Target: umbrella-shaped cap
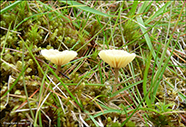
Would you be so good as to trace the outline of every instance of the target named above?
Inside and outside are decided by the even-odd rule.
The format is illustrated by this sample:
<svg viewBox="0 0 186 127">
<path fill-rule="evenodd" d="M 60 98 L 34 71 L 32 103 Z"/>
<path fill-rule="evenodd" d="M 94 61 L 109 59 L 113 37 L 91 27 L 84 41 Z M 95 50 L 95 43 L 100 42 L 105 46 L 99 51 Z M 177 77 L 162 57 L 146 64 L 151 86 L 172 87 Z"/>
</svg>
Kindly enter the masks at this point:
<svg viewBox="0 0 186 127">
<path fill-rule="evenodd" d="M 77 52 L 73 51 L 70 51 L 66 50 L 61 52 L 57 50 L 51 49 L 48 50 L 46 49 L 42 50 L 41 49 L 41 54 L 48 60 L 49 60 L 55 64 L 58 65 L 63 65 L 69 62 L 77 56 Z"/>
<path fill-rule="evenodd" d="M 125 51 L 121 50 L 117 50 L 113 49 L 114 50 L 104 50 L 100 51 L 98 55 L 99 55 L 101 59 L 110 65 L 111 67 L 116 68 L 120 68 L 124 67 L 129 63 L 135 58 L 136 54 L 134 53 L 131 54 Z"/>
</svg>

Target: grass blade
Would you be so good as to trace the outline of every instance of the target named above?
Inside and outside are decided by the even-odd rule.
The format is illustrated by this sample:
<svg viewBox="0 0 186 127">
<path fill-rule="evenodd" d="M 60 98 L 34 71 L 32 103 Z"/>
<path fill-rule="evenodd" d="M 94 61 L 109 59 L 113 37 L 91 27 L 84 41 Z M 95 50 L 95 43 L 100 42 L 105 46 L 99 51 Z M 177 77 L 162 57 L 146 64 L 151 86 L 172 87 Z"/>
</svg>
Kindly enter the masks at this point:
<svg viewBox="0 0 186 127">
<path fill-rule="evenodd" d="M 137 85 L 143 82 L 143 80 L 139 81 L 130 85 L 123 88 L 117 91 L 110 96 L 113 97 L 117 95 L 121 92 L 130 88 L 132 88 L 132 87 Z"/>
<path fill-rule="evenodd" d="M 159 11 L 157 11 L 152 15 L 145 21 L 145 24 L 147 24 L 153 20 L 158 16 L 164 13 L 165 9 L 173 2 L 169 1 L 167 2 L 166 3 L 166 4 L 162 7 L 157 10 Z"/>
<path fill-rule="evenodd" d="M 148 71 L 150 67 L 151 60 L 152 58 L 150 53 L 150 57 L 149 55 L 146 62 L 146 66 L 143 78 L 143 92 L 145 96 L 147 93 L 147 83 L 148 77 L 147 79 L 148 73 Z M 145 100 L 148 106 L 148 108 L 151 104 L 149 100 L 149 99 L 148 95 Z"/>
<path fill-rule="evenodd" d="M 147 32 L 144 36 L 147 44 L 149 48 L 150 52 L 151 51 L 154 58 L 154 60 L 156 55 L 153 47 L 149 36 Z M 137 16 L 136 18 L 139 24 L 141 24 L 140 27 L 143 33 L 145 33 L 147 31 L 145 26 L 145 22 L 144 24 L 143 20 L 141 16 Z M 148 2 L 145 1 L 143 4 L 138 10 L 137 14 L 143 13 L 143 12 L 148 5 Z M 157 65 L 159 66 L 158 63 Z M 142 27 L 143 26 L 145 27 Z"/>
<path fill-rule="evenodd" d="M 53 73 L 53 74 L 60 82 L 67 91 L 69 94 L 79 106 L 82 110 L 84 110 L 83 105 L 82 107 L 82 103 L 81 105 L 74 96 L 67 87 L 56 74 L 46 63 L 47 68 Z"/>
<path fill-rule="evenodd" d="M 70 1 L 62 0 L 64 1 L 59 1 L 65 3 L 66 3 L 70 5 L 80 9 L 87 12 L 102 16 L 107 17 L 114 17 L 116 16 L 106 14 L 104 13 L 89 7 L 78 2 L 74 1 Z"/>
<path fill-rule="evenodd" d="M 16 1 L 8 6 L 4 8 L 1 10 L 0 9 L 0 14 L 4 14 L 3 13 L 8 11 L 8 10 L 12 9 L 17 5 L 23 1 L 21 0 L 17 0 L 19 1 Z"/>
<path fill-rule="evenodd" d="M 16 85 L 20 78 L 23 74 L 26 69 L 26 67 L 25 65 L 18 77 L 11 86 L 10 89 L 5 92 L 1 98 L 2 98 L 7 95 L 7 93 L 11 91 L 14 86 Z"/>
</svg>

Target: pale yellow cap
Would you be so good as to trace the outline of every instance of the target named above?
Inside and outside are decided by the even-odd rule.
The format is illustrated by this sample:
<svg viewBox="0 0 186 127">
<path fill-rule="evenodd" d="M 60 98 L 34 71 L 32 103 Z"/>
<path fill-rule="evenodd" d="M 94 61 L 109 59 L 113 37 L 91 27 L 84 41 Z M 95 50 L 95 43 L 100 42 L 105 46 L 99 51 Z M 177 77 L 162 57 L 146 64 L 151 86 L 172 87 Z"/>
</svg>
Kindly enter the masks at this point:
<svg viewBox="0 0 186 127">
<path fill-rule="evenodd" d="M 66 50 L 61 52 L 57 50 L 53 49 L 48 49 L 50 50 L 45 49 L 40 51 L 42 52 L 41 53 L 46 59 L 51 61 L 52 62 L 57 65 L 63 65 L 69 62 L 77 56 L 77 52 L 73 51 L 70 51 Z"/>
<path fill-rule="evenodd" d="M 118 50 L 112 49 L 114 50 L 104 50 L 100 51 L 98 55 L 99 55 L 101 59 L 110 65 L 111 67 L 116 68 L 120 68 L 124 67 L 129 63 L 135 58 L 136 54 L 134 53 L 131 54 L 123 50 Z"/>
</svg>

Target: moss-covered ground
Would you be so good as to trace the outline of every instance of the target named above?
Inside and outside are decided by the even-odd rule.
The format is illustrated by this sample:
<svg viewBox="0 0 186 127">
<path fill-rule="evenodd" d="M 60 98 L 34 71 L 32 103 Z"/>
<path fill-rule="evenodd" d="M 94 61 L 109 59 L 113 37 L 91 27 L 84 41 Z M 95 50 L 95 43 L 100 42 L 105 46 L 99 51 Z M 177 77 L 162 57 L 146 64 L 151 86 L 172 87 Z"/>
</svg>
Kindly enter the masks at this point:
<svg viewBox="0 0 186 127">
<path fill-rule="evenodd" d="M 97 126 L 116 127 L 120 126 L 124 127 L 137 126 L 154 126 L 158 127 L 163 126 L 171 127 L 176 126 L 186 126 L 186 31 L 185 26 L 186 16 L 185 1 L 170 1 L 166 2 L 162 1 L 89 1 L 45 1 L 1 1 L 0 26 L 0 49 L 1 53 L 0 68 L 1 77 L 0 82 L 0 126 L 59 126 L 70 127 Z M 124 68 L 119 69 L 119 83 L 114 83 L 114 70 L 108 64 L 101 60 L 97 53 L 104 49 L 117 49 L 126 51 L 137 55 L 135 59 Z M 57 76 L 55 70 L 57 66 L 44 58 L 40 52 L 43 49 L 72 50 L 78 53 L 77 58 L 62 66 Z M 117 90 L 112 92 L 113 85 L 116 85 Z"/>
</svg>

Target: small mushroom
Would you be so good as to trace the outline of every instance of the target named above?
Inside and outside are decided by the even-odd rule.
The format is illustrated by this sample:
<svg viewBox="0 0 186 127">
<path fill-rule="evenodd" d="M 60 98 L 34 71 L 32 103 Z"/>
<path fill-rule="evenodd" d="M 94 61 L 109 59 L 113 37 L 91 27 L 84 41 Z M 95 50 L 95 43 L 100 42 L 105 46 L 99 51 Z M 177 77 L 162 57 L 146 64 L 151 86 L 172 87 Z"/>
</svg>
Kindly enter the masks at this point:
<svg viewBox="0 0 186 127">
<path fill-rule="evenodd" d="M 48 60 L 49 60 L 53 63 L 57 65 L 56 74 L 58 74 L 58 70 L 60 70 L 61 66 L 69 62 L 77 56 L 77 52 L 73 51 L 70 51 L 66 50 L 61 52 L 57 50 L 53 49 L 48 49 L 50 50 L 45 49 L 43 50 L 41 50 L 41 54 Z"/>
<path fill-rule="evenodd" d="M 99 55 L 101 59 L 107 63 L 112 67 L 114 68 L 115 72 L 115 82 L 118 83 L 118 74 L 119 74 L 118 72 L 120 68 L 124 67 L 129 63 L 135 58 L 136 54 L 134 53 L 131 54 L 125 51 L 121 50 L 117 50 L 113 49 L 114 50 L 104 50 L 100 51 L 98 55 Z M 115 92 L 115 86 L 113 86 L 113 92 Z"/>
</svg>

